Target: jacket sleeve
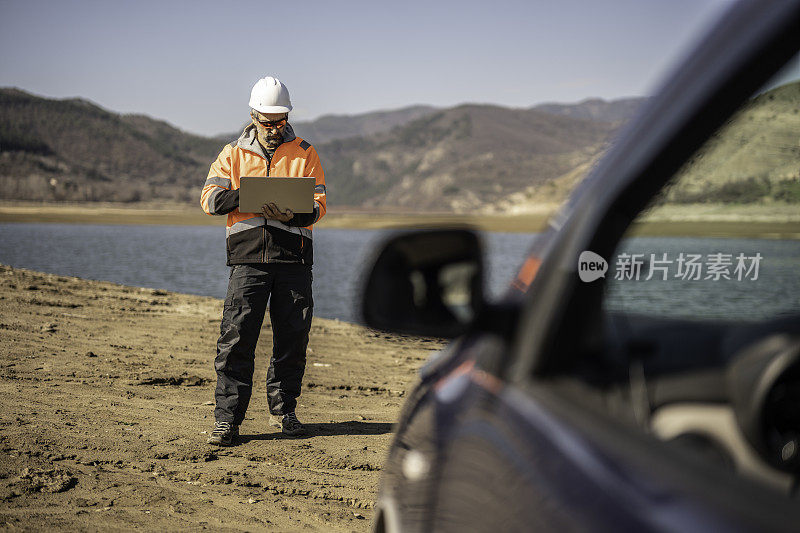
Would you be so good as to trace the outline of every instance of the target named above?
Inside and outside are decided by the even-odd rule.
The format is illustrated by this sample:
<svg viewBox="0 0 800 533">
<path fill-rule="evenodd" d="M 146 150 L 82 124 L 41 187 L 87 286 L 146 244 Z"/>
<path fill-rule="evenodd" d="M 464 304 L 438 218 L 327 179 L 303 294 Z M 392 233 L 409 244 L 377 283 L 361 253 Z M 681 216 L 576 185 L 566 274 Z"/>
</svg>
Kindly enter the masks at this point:
<svg viewBox="0 0 800 533">
<path fill-rule="evenodd" d="M 239 189 L 232 190 L 232 185 L 230 172 L 231 166 L 231 146 L 227 144 L 212 165 L 201 193 L 201 206 L 208 215 L 224 215 L 239 207 Z"/>
<path fill-rule="evenodd" d="M 315 177 L 314 209 L 312 213 L 303 213 L 297 214 L 286 224 L 291 226 L 308 227 L 319 221 L 326 214 L 326 194 L 325 175 L 318 155 L 314 147 L 310 145 L 308 156 L 305 167 L 304 176 L 309 177 Z"/>
</svg>

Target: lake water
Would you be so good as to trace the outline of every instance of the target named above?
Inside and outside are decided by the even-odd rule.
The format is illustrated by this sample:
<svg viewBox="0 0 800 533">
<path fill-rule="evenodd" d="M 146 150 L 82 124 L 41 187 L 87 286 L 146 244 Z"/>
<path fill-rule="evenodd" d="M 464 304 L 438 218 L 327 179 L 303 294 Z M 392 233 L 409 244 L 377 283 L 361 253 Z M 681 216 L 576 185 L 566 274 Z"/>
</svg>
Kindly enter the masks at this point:
<svg viewBox="0 0 800 533">
<path fill-rule="evenodd" d="M 225 227 L 209 226 L 98 225 L 63 224 L 0 224 L 0 263 L 45 272 L 152 288 L 225 298 L 229 269 L 225 264 Z M 359 322 L 357 304 L 363 272 L 377 245 L 389 232 L 376 230 L 314 229 L 314 284 L 315 316 Z M 488 266 L 491 281 L 489 289 L 492 294 L 500 294 L 515 274 L 533 238 L 531 234 L 505 233 L 488 233 L 483 235 L 488 252 Z"/>
<path fill-rule="evenodd" d="M 640 237 L 626 240 L 609 263 L 607 307 L 616 310 L 679 318 L 762 320 L 789 314 L 800 314 L 800 241 L 793 240 L 708 238 L 666 238 Z M 631 265 L 635 253 L 637 261 L 643 262 L 638 280 L 623 268 L 617 268 L 620 264 Z M 696 270 L 688 265 L 693 256 Z M 741 270 L 737 271 L 741 257 Z"/>
<path fill-rule="evenodd" d="M 621 251 L 631 254 L 642 253 L 645 260 L 639 280 L 614 280 L 618 258 L 608 258 L 609 307 L 666 316 L 679 316 L 753 319 L 800 311 L 800 242 L 751 239 L 673 238 L 636 238 L 626 242 Z M 217 226 L 166 226 L 35 224 L 0 224 L 0 263 L 51 273 L 223 298 L 227 289 L 228 269 L 225 264 L 225 229 Z M 315 316 L 358 322 L 358 301 L 363 274 L 378 244 L 389 232 L 374 230 L 316 229 L 314 233 L 314 284 Z M 533 234 L 505 233 L 483 233 L 490 295 L 500 296 L 514 276 L 534 238 Z M 698 281 L 676 278 L 679 253 L 701 255 L 706 267 Z M 733 263 L 728 269 L 730 279 L 706 279 L 709 253 L 731 254 Z M 736 256 L 741 253 L 750 258 L 761 253 L 758 279 L 737 280 L 734 271 Z M 658 275 L 647 281 L 650 253 L 672 260 L 668 280 L 661 280 Z"/>
</svg>

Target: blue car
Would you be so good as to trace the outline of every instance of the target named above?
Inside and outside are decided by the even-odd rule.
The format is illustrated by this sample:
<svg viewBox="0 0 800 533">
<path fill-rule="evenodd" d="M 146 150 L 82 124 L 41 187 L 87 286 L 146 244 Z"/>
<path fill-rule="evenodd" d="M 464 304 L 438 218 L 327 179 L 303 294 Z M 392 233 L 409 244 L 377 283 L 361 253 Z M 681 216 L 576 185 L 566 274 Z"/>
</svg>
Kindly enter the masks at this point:
<svg viewBox="0 0 800 533">
<path fill-rule="evenodd" d="M 461 531 L 800 531 L 800 244 L 795 225 L 762 223 L 743 199 L 755 195 L 790 222 L 797 221 L 800 162 L 800 0 L 759 0 L 735 4 L 626 127 L 543 232 L 536 236 L 526 259 L 504 297 L 490 303 L 484 295 L 485 271 L 480 236 L 468 228 L 433 228 L 392 236 L 378 253 L 364 287 L 362 313 L 368 326 L 393 332 L 455 339 L 421 368 L 420 382 L 405 404 L 383 472 L 373 528 L 378 532 Z M 702 201 L 727 202 L 725 215 L 703 219 Z M 688 204 L 681 223 L 663 223 Z"/>
</svg>

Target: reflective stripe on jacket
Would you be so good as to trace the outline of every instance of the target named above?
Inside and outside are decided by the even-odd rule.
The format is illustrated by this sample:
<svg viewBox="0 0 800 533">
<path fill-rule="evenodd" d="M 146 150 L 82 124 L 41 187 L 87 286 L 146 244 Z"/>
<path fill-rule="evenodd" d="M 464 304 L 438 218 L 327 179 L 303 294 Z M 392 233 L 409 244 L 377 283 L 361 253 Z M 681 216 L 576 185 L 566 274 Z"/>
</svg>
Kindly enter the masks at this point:
<svg viewBox="0 0 800 533">
<path fill-rule="evenodd" d="M 295 135 L 288 123 L 283 132 L 284 142 L 278 146 L 271 159 L 258 142 L 254 125 L 248 126 L 237 141 L 225 146 L 211 167 L 201 194 L 201 206 L 208 215 L 227 215 L 226 241 L 227 247 L 227 264 L 260 263 L 298 263 L 311 265 L 313 261 L 312 231 L 314 223 L 326 213 L 326 192 L 324 172 L 317 153 L 312 145 Z M 241 176 L 264 176 L 315 177 L 314 212 L 309 214 L 297 214 L 286 224 L 273 220 L 267 220 L 260 214 L 240 212 L 238 208 L 238 190 Z"/>
</svg>

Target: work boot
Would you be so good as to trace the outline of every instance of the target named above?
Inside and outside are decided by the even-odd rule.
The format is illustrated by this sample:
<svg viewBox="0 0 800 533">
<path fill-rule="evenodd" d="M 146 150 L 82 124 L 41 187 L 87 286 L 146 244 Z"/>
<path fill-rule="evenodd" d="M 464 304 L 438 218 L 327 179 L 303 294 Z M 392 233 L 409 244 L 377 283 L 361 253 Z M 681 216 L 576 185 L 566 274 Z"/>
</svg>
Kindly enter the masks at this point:
<svg viewBox="0 0 800 533">
<path fill-rule="evenodd" d="M 220 446 L 232 446 L 238 437 L 239 431 L 238 426 L 234 426 L 227 422 L 221 422 L 217 421 L 213 430 L 210 436 L 207 440 L 207 443 Z"/>
<path fill-rule="evenodd" d="M 283 435 L 292 436 L 300 436 L 306 434 L 306 428 L 297 418 L 295 412 L 292 412 L 282 416 L 284 417 L 270 415 L 270 426 L 281 427 Z"/>
</svg>

